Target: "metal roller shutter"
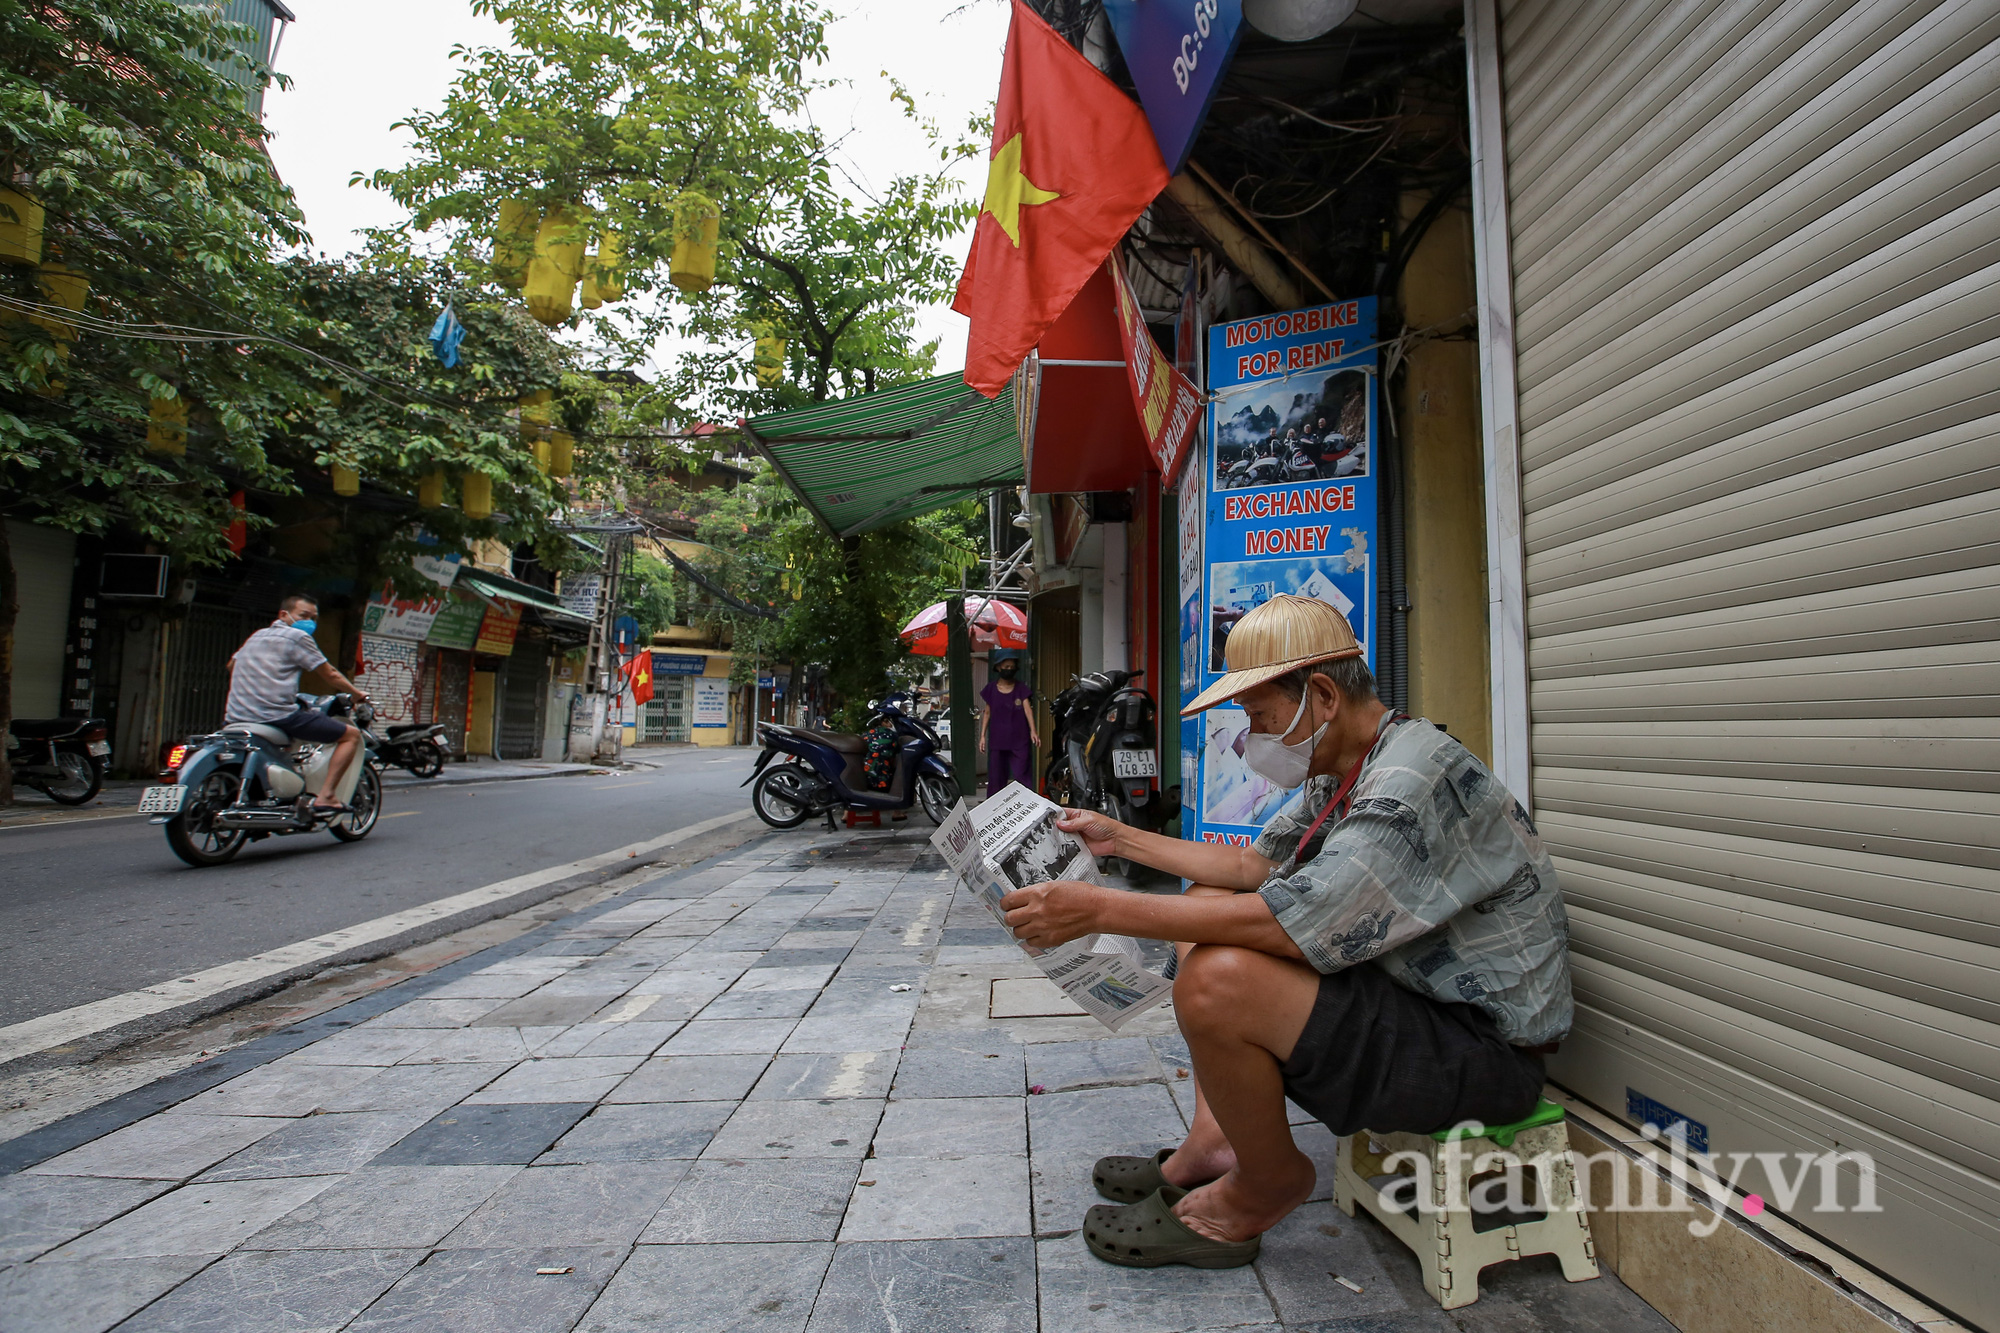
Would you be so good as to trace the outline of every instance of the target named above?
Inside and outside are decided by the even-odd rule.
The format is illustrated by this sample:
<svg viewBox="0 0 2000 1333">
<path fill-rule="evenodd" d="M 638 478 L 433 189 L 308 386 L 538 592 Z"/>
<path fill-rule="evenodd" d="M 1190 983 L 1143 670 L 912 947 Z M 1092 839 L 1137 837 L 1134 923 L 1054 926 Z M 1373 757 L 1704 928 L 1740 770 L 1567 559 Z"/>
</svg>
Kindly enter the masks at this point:
<svg viewBox="0 0 2000 1333">
<path fill-rule="evenodd" d="M 18 610 L 14 631 L 12 716 L 27 719 L 54 718 L 68 714 L 64 677 L 65 649 L 71 601 L 75 536 L 68 531 L 20 521 L 1 519 L 6 525 L 6 533 L 16 574 Z"/>
<path fill-rule="evenodd" d="M 1516 367 L 1531 778 L 1536 818 L 1555 849 L 1572 918 L 1579 1021 L 1551 1076 L 1616 1110 L 1632 1090 L 1706 1124 L 1716 1153 L 1866 1151 L 1876 1158 L 1882 1214 L 1798 1210 L 1798 1220 L 1941 1304 L 1982 1320 L 2000 1304 L 2000 924 L 2000 75 L 2000 6 L 1979 2 L 1811 0 L 1501 0 L 1497 22 Z"/>
<path fill-rule="evenodd" d="M 515 643 L 513 654 L 506 660 L 501 683 L 499 739 L 499 759 L 534 759 L 540 757 L 543 711 L 545 707 L 548 681 L 548 658 L 545 642 L 522 635 Z"/>
</svg>

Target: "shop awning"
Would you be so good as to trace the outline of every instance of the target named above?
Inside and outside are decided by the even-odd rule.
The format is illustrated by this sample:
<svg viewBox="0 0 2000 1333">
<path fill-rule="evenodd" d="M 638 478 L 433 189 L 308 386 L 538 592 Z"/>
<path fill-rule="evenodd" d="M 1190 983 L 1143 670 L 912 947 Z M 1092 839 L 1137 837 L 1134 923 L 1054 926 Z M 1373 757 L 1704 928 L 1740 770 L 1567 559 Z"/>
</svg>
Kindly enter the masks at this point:
<svg viewBox="0 0 2000 1333">
<path fill-rule="evenodd" d="M 457 576 L 456 585 L 486 599 L 510 602 L 539 613 L 546 622 L 565 627 L 588 628 L 590 622 L 566 609 L 553 594 L 532 585 L 486 571 L 464 569 Z"/>
<path fill-rule="evenodd" d="M 1046 333 L 1016 384 L 1027 381 L 1030 403 L 1027 456 L 1028 490 L 1034 494 L 1123 490 L 1137 483 L 1154 464 L 1133 401 L 1111 276 L 1101 267 Z"/>
<path fill-rule="evenodd" d="M 1023 460 L 1012 388 L 989 400 L 968 387 L 959 373 L 741 422 L 744 431 L 819 520 L 837 536 L 855 535 L 1022 480 Z"/>
</svg>

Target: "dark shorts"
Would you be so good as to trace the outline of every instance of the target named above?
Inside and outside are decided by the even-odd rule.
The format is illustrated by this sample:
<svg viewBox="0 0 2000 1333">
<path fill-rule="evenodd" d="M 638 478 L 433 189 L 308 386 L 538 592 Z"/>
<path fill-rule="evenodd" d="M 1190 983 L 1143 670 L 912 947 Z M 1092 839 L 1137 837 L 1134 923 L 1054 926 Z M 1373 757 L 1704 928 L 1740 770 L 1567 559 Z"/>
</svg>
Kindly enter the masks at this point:
<svg viewBox="0 0 2000 1333">
<path fill-rule="evenodd" d="M 1489 1015 L 1469 1004 L 1439 1002 L 1402 987 L 1376 966 L 1363 964 L 1322 976 L 1316 1002 L 1290 1058 L 1281 1066 L 1285 1091 L 1295 1103 L 1342 1136 L 1362 1131 L 1431 1133 L 1472 1118 L 1490 1125 L 1511 1123 L 1530 1114 L 1545 1082 L 1542 1060 L 1505 1042 Z"/>
<path fill-rule="evenodd" d="M 307 708 L 296 712 L 269 724 L 283 731 L 293 739 L 335 744 L 345 738 L 349 729 L 346 722 L 328 716 L 318 710 Z"/>
</svg>

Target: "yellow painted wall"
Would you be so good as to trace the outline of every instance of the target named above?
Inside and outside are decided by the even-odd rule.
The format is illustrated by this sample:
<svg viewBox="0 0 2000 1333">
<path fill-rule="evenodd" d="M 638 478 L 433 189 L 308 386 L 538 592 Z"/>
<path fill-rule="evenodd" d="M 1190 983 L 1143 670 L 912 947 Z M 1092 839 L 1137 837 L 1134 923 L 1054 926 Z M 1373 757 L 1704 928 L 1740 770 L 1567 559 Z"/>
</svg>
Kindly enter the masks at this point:
<svg viewBox="0 0 2000 1333">
<path fill-rule="evenodd" d="M 1411 349 L 1395 406 L 1402 437 L 1406 490 L 1407 585 L 1413 608 L 1409 615 L 1410 711 L 1441 724 L 1483 759 L 1491 761 L 1484 513 L 1471 217 L 1462 206 L 1453 205 L 1438 217 L 1417 247 L 1403 275 L 1400 295 L 1406 325 L 1414 330 L 1443 325 L 1445 334 Z M 1401 202 L 1406 220 L 1420 211 L 1428 197 L 1410 193 Z"/>
<path fill-rule="evenodd" d="M 724 727 L 690 727 L 690 738 L 695 745 L 705 747 L 720 747 L 730 745 L 735 734 L 738 720 L 738 700 L 733 690 L 730 696 L 728 725 Z M 731 653 L 708 656 L 703 675 L 709 678 L 726 678 L 730 675 L 733 659 Z M 691 693 L 689 702 L 690 722 L 693 714 L 693 701 Z"/>
<path fill-rule="evenodd" d="M 468 754 L 490 755 L 494 753 L 493 741 L 495 698 L 497 673 L 489 671 L 474 671 L 471 677 L 467 748 Z"/>
</svg>

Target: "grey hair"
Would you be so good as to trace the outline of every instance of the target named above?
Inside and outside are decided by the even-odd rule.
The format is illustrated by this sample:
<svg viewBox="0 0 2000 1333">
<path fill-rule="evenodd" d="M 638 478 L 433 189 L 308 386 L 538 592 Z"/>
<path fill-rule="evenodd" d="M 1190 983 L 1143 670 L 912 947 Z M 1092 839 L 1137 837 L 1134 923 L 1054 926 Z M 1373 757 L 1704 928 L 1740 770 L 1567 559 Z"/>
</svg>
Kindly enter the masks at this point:
<svg viewBox="0 0 2000 1333">
<path fill-rule="evenodd" d="M 1311 676 L 1320 675 L 1330 680 L 1345 701 L 1359 703 L 1377 699 L 1376 682 L 1363 657 L 1358 655 L 1308 665 L 1276 678 L 1273 682 L 1281 688 L 1289 699 L 1297 700 L 1302 697 Z"/>
</svg>

